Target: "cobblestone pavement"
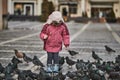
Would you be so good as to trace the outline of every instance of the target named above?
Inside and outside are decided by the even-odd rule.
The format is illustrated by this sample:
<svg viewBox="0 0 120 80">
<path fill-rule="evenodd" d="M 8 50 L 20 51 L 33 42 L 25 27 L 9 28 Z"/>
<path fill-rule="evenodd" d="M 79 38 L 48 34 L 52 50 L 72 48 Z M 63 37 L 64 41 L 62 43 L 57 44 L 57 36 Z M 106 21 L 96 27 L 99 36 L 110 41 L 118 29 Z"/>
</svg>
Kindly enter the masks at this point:
<svg viewBox="0 0 120 80">
<path fill-rule="evenodd" d="M 91 51 L 93 50 L 102 58 L 106 61 L 110 60 L 114 61 L 115 57 L 119 54 L 120 54 L 120 45 L 118 41 L 119 40 L 120 32 L 119 24 L 107 24 L 108 26 L 107 25 L 106 27 L 106 23 L 86 23 L 74 23 L 72 20 L 71 22 L 67 22 L 67 25 L 70 33 L 71 39 L 70 49 L 73 50 L 77 51 L 80 53 L 73 59 L 77 60 L 76 59 L 90 60 L 93 61 L 93 59 L 91 55 Z M 5 66 L 10 62 L 11 58 L 15 55 L 13 50 L 16 49 L 17 49 L 20 51 L 24 52 L 29 56 L 30 56 L 32 59 L 34 55 L 36 55 L 43 60 L 44 64 L 46 64 L 46 57 L 45 59 L 43 56 L 47 53 L 42 49 L 43 45 L 43 42 L 40 40 L 39 35 L 40 32 L 42 28 L 43 23 L 37 22 L 18 22 L 20 21 L 12 22 L 12 21 L 8 23 L 8 30 L 0 31 L 0 62 Z M 105 50 L 104 45 L 107 45 L 116 50 L 116 53 L 112 53 L 110 56 Z M 67 51 L 63 48 L 63 49 L 60 53 L 61 56 L 70 56 Z M 20 64 L 20 68 L 24 69 L 29 67 L 30 69 L 31 64 L 27 65 L 23 64 Z M 113 34 L 112 36 L 112 32 L 115 32 L 118 37 L 119 38 L 115 38 Z M 108 27 L 109 27 L 113 30 L 111 32 Z M 67 66 L 64 71 L 67 71 Z M 66 65 L 67 64 L 63 65 L 66 66 Z"/>
</svg>

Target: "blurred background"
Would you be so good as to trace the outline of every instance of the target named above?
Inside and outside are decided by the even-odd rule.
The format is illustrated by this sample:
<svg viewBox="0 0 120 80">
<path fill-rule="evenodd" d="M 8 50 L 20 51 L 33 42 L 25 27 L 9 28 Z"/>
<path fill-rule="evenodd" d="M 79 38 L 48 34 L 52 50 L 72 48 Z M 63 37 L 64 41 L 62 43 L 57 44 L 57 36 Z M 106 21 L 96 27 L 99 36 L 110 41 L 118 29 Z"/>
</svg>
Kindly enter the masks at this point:
<svg viewBox="0 0 120 80">
<path fill-rule="evenodd" d="M 111 22 L 113 23 L 120 22 L 120 0 L 0 0 L 0 30 L 8 29 L 7 28 L 7 22 L 10 21 L 26 21 L 24 20 L 33 21 L 38 21 L 42 22 L 46 21 L 46 20 L 48 16 L 52 11 L 57 10 L 61 12 L 65 21 L 75 20 L 73 21 L 78 22 L 86 22 L 90 21 L 97 22 Z"/>
</svg>

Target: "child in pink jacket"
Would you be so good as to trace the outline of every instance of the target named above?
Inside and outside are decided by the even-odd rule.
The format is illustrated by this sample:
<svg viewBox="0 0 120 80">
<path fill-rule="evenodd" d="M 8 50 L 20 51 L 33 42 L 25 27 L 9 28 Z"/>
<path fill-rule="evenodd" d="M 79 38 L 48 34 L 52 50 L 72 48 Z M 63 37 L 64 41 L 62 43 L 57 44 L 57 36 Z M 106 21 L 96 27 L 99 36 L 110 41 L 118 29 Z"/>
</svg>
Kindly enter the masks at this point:
<svg viewBox="0 0 120 80">
<path fill-rule="evenodd" d="M 59 11 L 54 11 L 54 13 L 53 11 L 51 15 L 50 13 L 48 20 L 47 21 L 44 25 L 42 31 L 41 29 L 40 37 L 44 42 L 44 50 L 47 51 L 47 71 L 49 72 L 53 72 L 51 71 L 55 72 L 58 72 L 59 68 L 59 51 L 63 50 L 62 49 L 62 45 L 63 43 L 66 48 L 69 47 L 70 42 L 69 37 L 69 32 L 67 28 L 66 24 L 65 24 L 61 14 Z"/>
</svg>

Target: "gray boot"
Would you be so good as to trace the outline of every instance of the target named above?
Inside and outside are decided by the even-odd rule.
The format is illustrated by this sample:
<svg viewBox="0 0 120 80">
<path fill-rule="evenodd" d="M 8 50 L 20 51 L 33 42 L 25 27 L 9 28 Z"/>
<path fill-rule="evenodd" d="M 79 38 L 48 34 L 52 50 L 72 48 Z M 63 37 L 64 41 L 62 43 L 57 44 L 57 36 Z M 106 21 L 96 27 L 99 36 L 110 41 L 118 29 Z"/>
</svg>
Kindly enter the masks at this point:
<svg viewBox="0 0 120 80">
<path fill-rule="evenodd" d="M 58 64 L 54 64 L 53 68 L 53 72 L 58 72 L 59 70 L 59 65 Z"/>
<path fill-rule="evenodd" d="M 48 64 L 47 67 L 47 72 L 52 72 L 52 66 L 53 68 L 52 64 Z"/>
</svg>

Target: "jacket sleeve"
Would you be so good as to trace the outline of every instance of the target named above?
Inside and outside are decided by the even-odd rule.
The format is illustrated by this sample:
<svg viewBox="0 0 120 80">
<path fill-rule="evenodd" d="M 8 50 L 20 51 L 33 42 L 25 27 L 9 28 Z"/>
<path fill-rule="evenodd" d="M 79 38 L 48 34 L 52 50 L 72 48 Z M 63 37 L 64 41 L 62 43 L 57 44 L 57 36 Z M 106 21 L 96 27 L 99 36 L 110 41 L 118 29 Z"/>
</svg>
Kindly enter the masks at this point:
<svg viewBox="0 0 120 80">
<path fill-rule="evenodd" d="M 70 41 L 69 32 L 67 27 L 66 24 L 63 24 L 64 28 L 63 32 L 62 36 L 63 34 L 63 40 L 65 47 L 68 47 L 70 43 Z"/>
<path fill-rule="evenodd" d="M 47 30 L 48 24 L 45 24 L 42 29 L 40 33 L 40 37 L 43 41 L 44 39 L 44 35 L 47 35 Z"/>
</svg>

